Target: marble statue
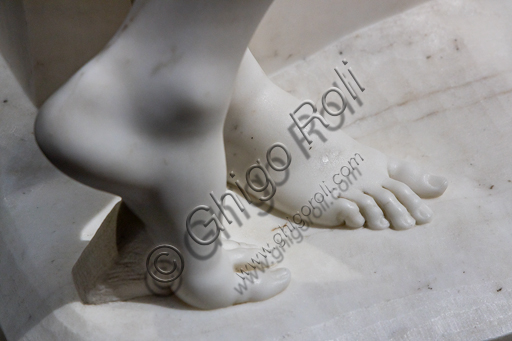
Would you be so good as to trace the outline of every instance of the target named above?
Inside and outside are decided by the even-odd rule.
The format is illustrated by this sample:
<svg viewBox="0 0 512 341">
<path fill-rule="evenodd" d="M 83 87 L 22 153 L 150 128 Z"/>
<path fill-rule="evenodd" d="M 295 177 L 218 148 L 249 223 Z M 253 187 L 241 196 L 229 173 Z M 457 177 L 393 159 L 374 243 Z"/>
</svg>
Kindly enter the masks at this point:
<svg viewBox="0 0 512 341">
<path fill-rule="evenodd" d="M 85 65 L 40 108 L 35 125 L 36 139 L 42 151 L 55 166 L 71 177 L 89 186 L 118 195 L 134 214 L 142 221 L 153 244 L 171 244 L 181 251 L 185 264 L 176 295 L 190 305 L 204 309 L 213 309 L 251 301 L 265 300 L 283 291 L 291 281 L 290 271 L 281 267 L 266 272 L 242 294 L 235 292 L 237 266 L 248 261 L 254 254 L 254 247 L 240 244 L 228 250 L 215 243 L 199 243 L 189 237 L 185 223 L 195 207 L 217 208 L 212 203 L 212 194 L 219 199 L 226 191 L 226 179 L 251 201 L 271 201 L 270 205 L 290 216 L 302 218 L 300 210 L 321 188 L 331 193 L 335 188 L 326 180 L 342 179 L 344 165 L 357 163 L 358 179 L 346 190 L 337 190 L 326 203 L 330 208 L 312 219 L 317 226 L 381 229 L 392 228 L 402 230 L 431 221 L 433 213 L 422 199 L 440 196 L 447 188 L 447 179 L 433 175 L 411 164 L 391 158 L 352 139 L 341 131 L 330 133 L 328 141 L 323 144 L 311 133 L 312 144 L 297 140 L 289 131 L 300 134 L 289 114 L 301 106 L 303 99 L 295 98 L 272 83 L 247 48 L 250 38 L 272 1 L 215 0 L 209 1 L 157 0 L 137 0 L 123 25 L 102 52 Z M 227 225 L 228 215 L 199 212 L 198 217 L 211 217 L 209 228 L 192 227 L 197 240 L 206 240 L 214 225 Z M 248 169 L 267 178 L 259 182 L 246 175 Z M 283 179 L 286 165 L 286 179 L 277 186 L 274 179 Z M 302 151 L 306 144 L 310 149 L 307 157 Z M 271 156 L 266 155 L 272 145 Z"/>
</svg>

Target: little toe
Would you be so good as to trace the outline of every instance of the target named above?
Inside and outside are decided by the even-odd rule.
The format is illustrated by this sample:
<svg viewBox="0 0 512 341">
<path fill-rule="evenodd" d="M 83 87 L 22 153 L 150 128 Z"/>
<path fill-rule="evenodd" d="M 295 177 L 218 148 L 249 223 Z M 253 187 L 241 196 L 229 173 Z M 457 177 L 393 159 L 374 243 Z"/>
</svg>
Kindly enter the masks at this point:
<svg viewBox="0 0 512 341">
<path fill-rule="evenodd" d="M 344 222 L 347 227 L 352 228 L 359 228 L 363 226 L 365 222 L 365 220 L 361 213 L 360 214 L 359 208 L 355 203 L 349 200 L 341 198 L 336 201 L 337 205 L 338 212 L 338 221 Z"/>
<path fill-rule="evenodd" d="M 388 178 L 383 182 L 383 187 L 391 191 L 402 204 L 406 207 L 408 211 L 418 224 L 424 224 L 429 222 L 432 220 L 433 214 L 432 210 L 427 206 L 419 196 L 415 193 L 405 184 L 394 179 Z"/>
<path fill-rule="evenodd" d="M 238 294 L 235 300 L 235 303 L 240 303 L 260 301 L 270 298 L 280 293 L 289 285 L 291 278 L 291 274 L 289 270 L 285 268 L 281 268 L 270 271 L 270 270 L 263 272 L 257 270 L 251 271 L 244 274 L 244 279 L 240 278 L 239 274 L 235 274 L 235 285 L 234 289 Z"/>
<path fill-rule="evenodd" d="M 416 222 L 414 218 L 410 215 L 406 208 L 400 203 L 392 192 L 383 188 L 375 188 L 368 192 L 369 195 L 371 195 L 384 211 L 387 217 L 395 229 L 400 230 L 408 229 L 414 226 Z"/>
<path fill-rule="evenodd" d="M 356 203 L 359 207 L 362 214 L 366 219 L 367 226 L 371 229 L 380 230 L 388 228 L 390 225 L 389 221 L 385 218 L 382 210 L 377 204 L 373 198 L 365 194 L 361 193 L 352 198 Z"/>
<path fill-rule="evenodd" d="M 443 177 L 429 174 L 416 165 L 403 161 L 392 158 L 390 158 L 388 164 L 388 172 L 390 177 L 406 184 L 418 195 L 423 198 L 432 198 L 437 197 L 444 193 L 448 185 L 448 180 Z"/>
</svg>

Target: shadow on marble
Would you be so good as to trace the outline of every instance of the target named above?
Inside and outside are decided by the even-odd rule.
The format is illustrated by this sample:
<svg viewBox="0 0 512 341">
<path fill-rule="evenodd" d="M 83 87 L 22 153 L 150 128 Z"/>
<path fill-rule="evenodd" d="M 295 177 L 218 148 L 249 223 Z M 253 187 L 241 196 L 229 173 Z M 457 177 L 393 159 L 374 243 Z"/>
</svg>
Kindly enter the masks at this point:
<svg viewBox="0 0 512 341">
<path fill-rule="evenodd" d="M 452 182 L 445 196 L 431 202 L 437 216 L 431 224 L 404 232 L 345 231 L 318 229 L 287 255 L 285 261 L 292 271 L 293 282 L 285 292 L 268 301 L 209 312 L 190 310 L 175 298 L 151 297 L 101 306 L 85 306 L 79 303 L 72 284 L 70 270 L 86 243 L 79 238 L 80 230 L 112 197 L 85 188 L 60 176 L 49 175 L 51 181 L 39 190 L 53 195 L 38 194 L 39 182 L 17 183 L 31 191 L 25 200 L 13 185 L 2 205 L 1 219 L 2 229 L 0 270 L 10 277 L 1 288 L 2 305 L 10 298 L 15 311 L 0 311 L 2 326 L 11 330 L 9 337 L 51 339 L 55 337 L 44 328 L 49 325 L 59 326 L 62 339 L 77 340 L 69 325 L 91 330 L 90 339 L 114 338 L 122 333 L 129 339 L 154 339 L 172 336 L 200 340 L 207 333 L 213 337 L 276 339 L 286 337 L 302 340 L 315 338 L 364 339 L 485 339 L 506 334 L 502 339 L 507 340 L 512 329 L 511 220 L 511 130 L 512 84 L 510 6 L 506 1 L 434 1 L 341 39 L 331 46 L 275 75 L 273 80 L 300 98 L 318 97 L 333 80 L 327 76 L 339 60 L 339 51 L 348 56 L 357 56 L 358 70 L 363 70 L 368 90 L 363 109 L 347 117 L 343 127 L 350 135 L 370 145 L 446 174 Z M 253 243 L 266 243 L 278 221 L 268 216 L 259 230 L 248 233 L 248 224 L 229 233 Z M 9 136 L 10 157 L 13 161 L 18 142 Z M 28 112 L 31 121 L 36 109 L 24 107 L 15 113 Z M 56 227 L 65 232 L 57 239 L 50 234 Z M 34 222 L 41 223 L 37 238 L 33 237 Z M 10 84 L 12 78 L 2 71 L 0 79 Z M 72 214 L 80 205 L 84 206 L 84 214 Z M 28 135 L 32 126 L 27 123 L 22 133 Z M 309 262 L 307 254 L 322 262 Z M 14 110 L 7 119 L 16 122 Z M 23 271 L 19 276 L 12 270 L 16 267 Z M 123 319 L 116 319 L 120 312 L 125 314 Z M 42 311 L 30 317 L 40 306 Z M 12 101 L 17 105 L 27 99 Z"/>
<path fill-rule="evenodd" d="M 2 232 L 0 238 L 0 269 L 4 279 L 0 288 L 2 299 L 2 306 L 9 306 L 10 310 L 0 309 L 2 326 L 10 339 L 18 339 L 32 327 L 40 323 L 48 314 L 69 303 L 79 301 L 78 295 L 73 287 L 69 271 L 87 242 L 80 239 L 81 228 L 90 220 L 92 215 L 108 202 L 112 196 L 93 190 L 65 177 L 50 164 L 41 153 L 35 142 L 32 125 L 37 111 L 0 55 L 0 77 L 2 84 L 0 96 L 8 101 L 1 104 L 2 124 L 0 128 L 0 192 L 3 199 L 0 203 L 0 224 Z M 22 292 L 23 297 L 14 298 Z"/>
</svg>

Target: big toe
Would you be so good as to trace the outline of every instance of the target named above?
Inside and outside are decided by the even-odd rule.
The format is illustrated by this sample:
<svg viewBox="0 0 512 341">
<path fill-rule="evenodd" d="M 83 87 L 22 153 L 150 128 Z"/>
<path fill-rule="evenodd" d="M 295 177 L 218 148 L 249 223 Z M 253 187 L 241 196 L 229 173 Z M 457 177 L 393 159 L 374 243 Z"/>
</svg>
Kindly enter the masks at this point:
<svg viewBox="0 0 512 341">
<path fill-rule="evenodd" d="M 448 180 L 444 177 L 430 174 L 426 172 L 418 166 L 407 162 L 391 158 L 388 164 L 388 171 L 391 178 L 397 180 L 406 184 L 418 195 L 423 198 L 433 198 L 442 195 L 448 186 Z"/>
<path fill-rule="evenodd" d="M 249 272 L 243 280 L 242 280 L 236 276 L 238 289 L 235 285 L 235 290 L 239 294 L 236 300 L 236 303 L 252 302 L 265 300 L 278 294 L 284 290 L 289 284 L 291 280 L 291 272 L 285 268 L 280 268 L 262 273 L 257 270 Z"/>
<path fill-rule="evenodd" d="M 424 184 L 425 189 L 424 191 L 426 196 L 432 197 L 436 197 L 439 196 L 444 193 L 444 192 L 447 188 L 448 184 L 448 182 L 447 178 L 440 176 L 428 174 L 427 173 L 424 177 L 425 186 Z"/>
</svg>

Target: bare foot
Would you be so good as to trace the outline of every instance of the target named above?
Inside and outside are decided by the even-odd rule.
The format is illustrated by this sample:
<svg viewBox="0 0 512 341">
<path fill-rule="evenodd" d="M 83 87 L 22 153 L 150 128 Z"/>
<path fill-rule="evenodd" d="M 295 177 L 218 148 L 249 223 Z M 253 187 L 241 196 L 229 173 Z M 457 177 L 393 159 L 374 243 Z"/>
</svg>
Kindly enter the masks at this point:
<svg viewBox="0 0 512 341">
<path fill-rule="evenodd" d="M 396 229 L 406 229 L 418 224 L 423 224 L 431 221 L 433 213 L 420 197 L 429 198 L 441 195 L 447 187 L 447 180 L 442 177 L 430 175 L 415 166 L 389 158 L 375 149 L 362 145 L 341 131 L 329 132 L 328 140 L 324 142 L 314 135 L 313 125 L 308 126 L 310 136 L 316 140 L 310 145 L 309 160 L 301 149 L 309 145 L 303 141 L 298 142 L 294 136 L 302 136 L 289 114 L 298 108 L 301 102 L 272 83 L 260 68 L 251 53 L 247 51 L 240 68 L 235 85 L 235 90 L 224 128 L 228 169 L 232 176 L 228 176 L 228 181 L 233 184 L 237 181 L 243 193 L 252 195 L 253 199 L 266 201 L 291 217 L 300 225 L 304 219 L 325 226 L 337 226 L 343 224 L 355 228 L 365 225 L 373 229 L 385 229 L 391 225 Z M 307 119 L 299 117 L 303 114 L 311 115 L 312 111 L 309 105 L 304 105 L 295 115 L 302 123 Z M 278 141 L 282 146 L 275 146 L 268 155 L 267 150 Z M 266 169 L 255 167 L 257 158 Z M 320 121 L 315 119 L 317 130 L 323 129 Z M 248 179 L 245 172 L 251 170 Z M 282 145 L 288 150 L 287 155 Z"/>
<path fill-rule="evenodd" d="M 284 290 L 290 281 L 290 272 L 285 269 L 269 270 L 241 296 L 232 289 L 240 282 L 235 269 L 241 261 L 240 252 L 223 250 L 219 242 L 208 245 L 199 245 L 188 236 L 185 226 L 187 216 L 196 206 L 210 203 L 210 192 L 220 195 L 225 192 L 225 153 L 222 135 L 223 125 L 238 67 L 251 36 L 271 1 L 230 1 L 138 0 L 119 31 L 106 48 L 80 70 L 44 104 L 38 115 L 35 127 L 37 142 L 50 161 L 66 174 L 87 185 L 119 195 L 130 208 L 144 223 L 154 244 L 170 243 L 182 252 L 185 264 L 176 296 L 198 308 L 211 309 L 249 301 L 264 300 Z M 207 229 L 196 226 L 194 233 L 202 238 L 213 231 L 211 226 Z"/>
</svg>

